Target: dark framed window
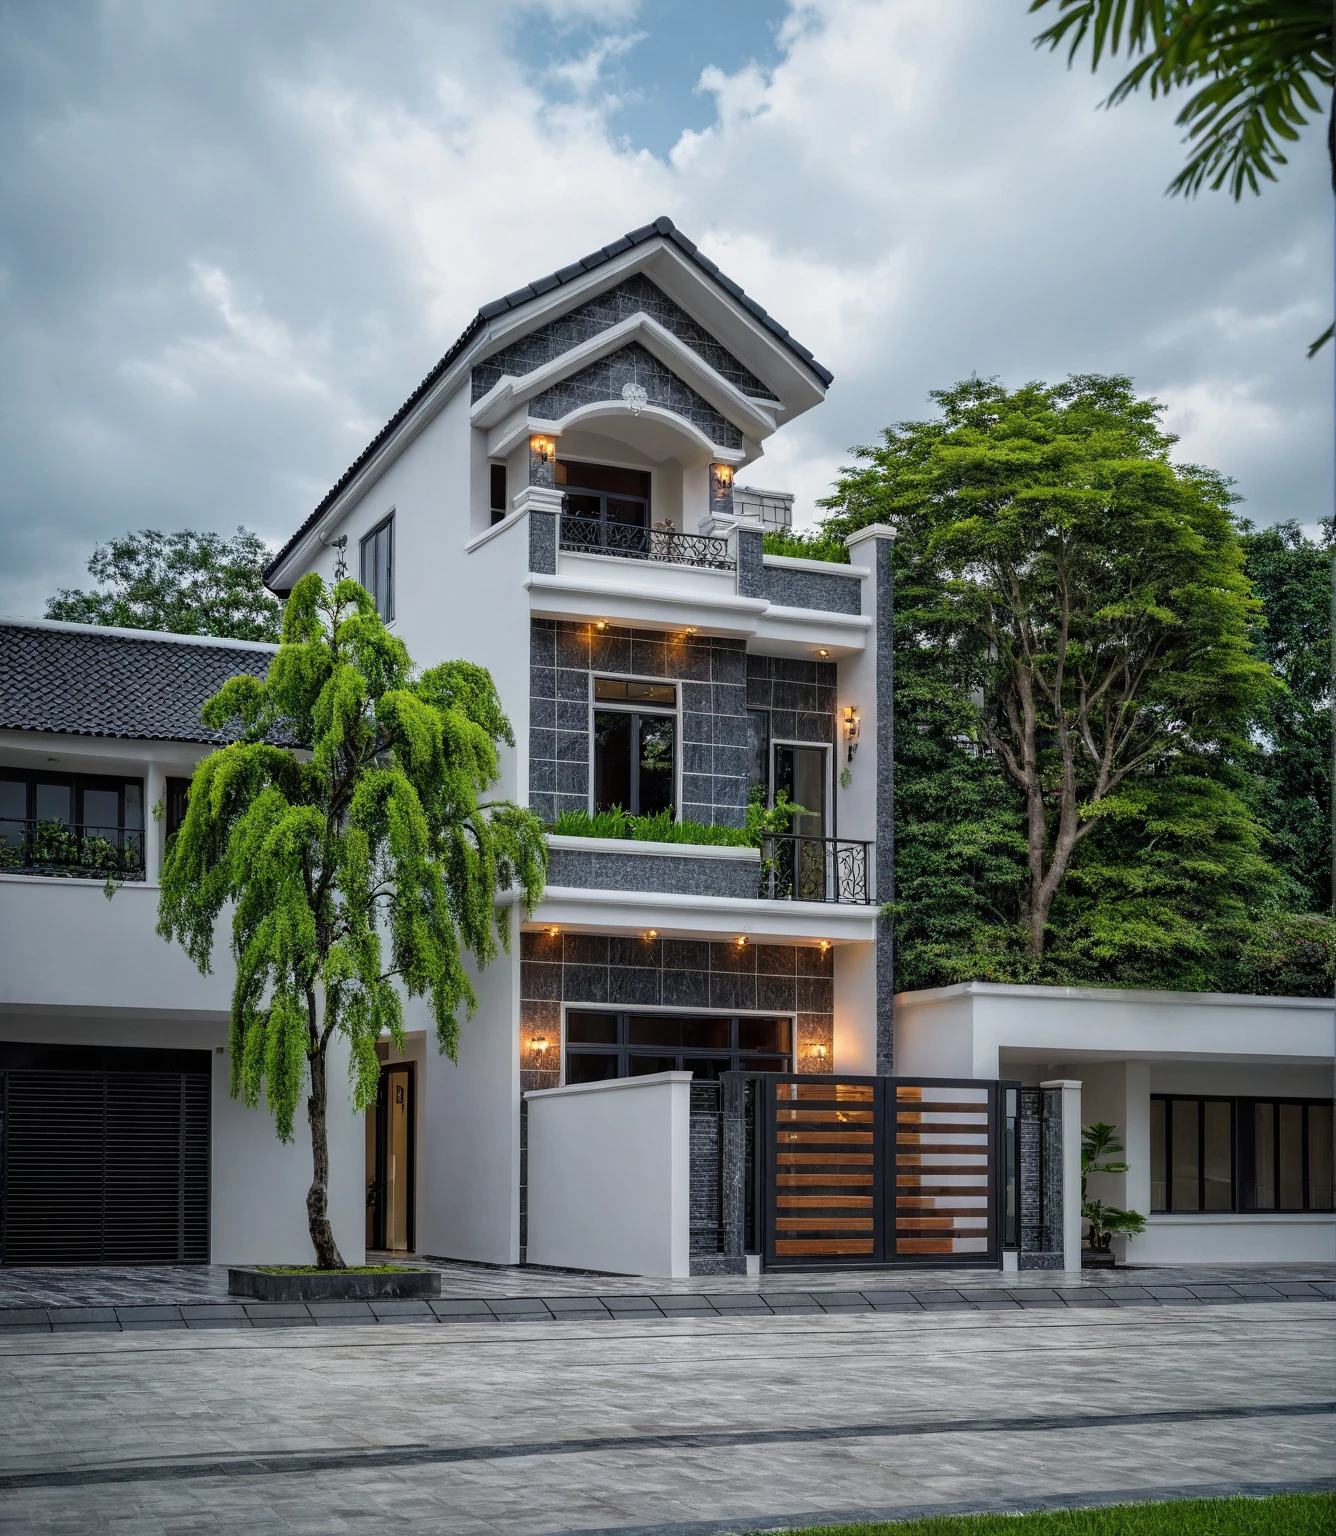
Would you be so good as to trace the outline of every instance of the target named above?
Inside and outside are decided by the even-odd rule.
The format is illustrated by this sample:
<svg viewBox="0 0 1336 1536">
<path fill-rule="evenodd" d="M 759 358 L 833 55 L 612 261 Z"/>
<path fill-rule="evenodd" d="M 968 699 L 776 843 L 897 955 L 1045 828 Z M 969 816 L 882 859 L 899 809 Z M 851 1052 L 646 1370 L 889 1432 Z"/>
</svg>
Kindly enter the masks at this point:
<svg viewBox="0 0 1336 1536">
<path fill-rule="evenodd" d="M 563 510 L 571 515 L 645 529 L 650 528 L 650 473 L 632 469 L 574 461 L 558 460 L 555 466 L 554 483 L 564 491 Z"/>
<path fill-rule="evenodd" d="M 491 522 L 495 524 L 503 519 L 508 509 L 507 484 L 507 469 L 505 463 L 491 463 L 490 468 L 490 500 Z"/>
<path fill-rule="evenodd" d="M 746 711 L 748 739 L 748 792 L 762 791 L 765 801 L 769 803 L 771 788 L 770 759 L 770 711 L 763 709 L 750 709 Z"/>
<path fill-rule="evenodd" d="M 824 837 L 826 833 L 826 804 L 827 796 L 828 748 L 824 746 L 777 743 L 774 747 L 773 779 L 775 799 L 783 792 L 791 804 L 804 806 L 804 812 L 791 818 L 790 829 L 793 833 L 806 837 Z"/>
<path fill-rule="evenodd" d="M 691 1071 L 695 1077 L 713 1080 L 725 1072 L 737 1070 L 792 1071 L 793 1020 L 783 1016 L 690 1015 L 571 1009 L 566 1018 L 566 1083 L 582 1083 L 675 1070 Z"/>
<path fill-rule="evenodd" d="M 1151 1096 L 1151 1207 L 1153 1212 L 1268 1211 L 1333 1210 L 1333 1109 L 1331 1100 Z"/>
<path fill-rule="evenodd" d="M 179 830 L 185 819 L 187 799 L 191 781 L 186 778 L 168 777 L 166 781 L 165 802 L 165 828 L 166 836 L 171 837 Z"/>
<path fill-rule="evenodd" d="M 379 615 L 387 621 L 394 619 L 394 519 L 392 514 L 360 541 L 360 583 L 374 598 Z"/>
<path fill-rule="evenodd" d="M 676 782 L 676 685 L 615 678 L 594 679 L 594 726 L 592 737 L 594 799 L 596 812 L 619 807 L 631 815 L 651 815 L 674 810 Z"/>
<path fill-rule="evenodd" d="M 105 871 L 127 878 L 143 878 L 144 803 L 142 779 L 0 768 L 0 867 L 40 873 L 95 874 Z"/>
</svg>

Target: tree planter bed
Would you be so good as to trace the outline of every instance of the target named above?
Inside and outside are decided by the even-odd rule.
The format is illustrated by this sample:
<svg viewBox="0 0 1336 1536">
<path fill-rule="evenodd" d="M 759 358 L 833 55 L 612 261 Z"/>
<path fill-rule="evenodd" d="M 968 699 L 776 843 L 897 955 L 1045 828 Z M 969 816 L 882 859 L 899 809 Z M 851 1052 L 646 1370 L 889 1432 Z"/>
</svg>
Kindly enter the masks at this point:
<svg viewBox="0 0 1336 1536">
<path fill-rule="evenodd" d="M 277 1272 L 249 1267 L 228 1269 L 228 1294 L 261 1301 L 282 1302 L 438 1297 L 441 1293 L 441 1274 L 437 1270 L 407 1268 L 376 1272 L 358 1271 Z"/>
</svg>

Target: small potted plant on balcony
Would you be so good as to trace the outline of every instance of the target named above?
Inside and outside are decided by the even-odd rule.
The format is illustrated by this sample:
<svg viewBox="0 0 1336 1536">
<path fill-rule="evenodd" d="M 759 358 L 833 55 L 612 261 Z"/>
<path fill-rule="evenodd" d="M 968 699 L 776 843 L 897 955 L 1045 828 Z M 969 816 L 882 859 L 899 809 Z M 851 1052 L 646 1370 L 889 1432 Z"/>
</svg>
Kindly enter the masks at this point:
<svg viewBox="0 0 1336 1536">
<path fill-rule="evenodd" d="M 1094 1122 L 1082 1130 L 1081 1189 L 1082 1215 L 1088 1225 L 1088 1246 L 1083 1255 L 1083 1266 L 1112 1267 L 1116 1262 L 1110 1245 L 1115 1235 L 1135 1235 L 1145 1230 L 1146 1220 L 1140 1213 L 1108 1205 L 1097 1199 L 1091 1200 L 1088 1195 L 1088 1175 L 1092 1173 L 1126 1173 L 1130 1164 L 1112 1159 L 1125 1150 L 1117 1136 L 1116 1127 L 1104 1122 Z"/>
</svg>

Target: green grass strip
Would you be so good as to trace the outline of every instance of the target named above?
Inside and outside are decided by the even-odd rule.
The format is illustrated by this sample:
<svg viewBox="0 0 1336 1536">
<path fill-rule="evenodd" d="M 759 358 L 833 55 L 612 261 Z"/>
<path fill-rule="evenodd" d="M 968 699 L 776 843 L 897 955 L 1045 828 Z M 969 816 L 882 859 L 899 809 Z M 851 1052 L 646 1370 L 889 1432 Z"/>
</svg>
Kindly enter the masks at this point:
<svg viewBox="0 0 1336 1536">
<path fill-rule="evenodd" d="M 1029 1513 L 931 1517 L 904 1521 L 830 1525 L 787 1531 L 784 1536 L 1310 1536 L 1336 1536 L 1336 1494 L 1293 1494 L 1272 1496 L 1184 1500 Z"/>
</svg>

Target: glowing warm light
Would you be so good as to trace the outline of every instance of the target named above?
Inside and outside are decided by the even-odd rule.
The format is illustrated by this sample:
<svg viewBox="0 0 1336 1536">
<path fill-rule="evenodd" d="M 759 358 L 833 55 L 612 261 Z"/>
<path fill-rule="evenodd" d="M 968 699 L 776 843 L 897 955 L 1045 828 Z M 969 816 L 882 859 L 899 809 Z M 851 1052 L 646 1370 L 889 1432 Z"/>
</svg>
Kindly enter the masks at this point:
<svg viewBox="0 0 1336 1536">
<path fill-rule="evenodd" d="M 554 938 L 558 937 L 560 931 L 558 927 L 553 926 L 549 928 L 548 935 L 550 938 Z"/>
<path fill-rule="evenodd" d="M 601 632 L 605 630 L 607 626 L 606 621 L 599 620 L 601 621 L 596 621 L 595 626 L 596 630 Z"/>
<path fill-rule="evenodd" d="M 543 463 L 547 463 L 555 457 L 555 441 L 551 436 L 535 435 L 530 437 L 529 444 L 531 453 L 538 457 Z"/>
<path fill-rule="evenodd" d="M 829 941 L 821 940 L 818 946 L 823 954 L 831 947 Z"/>
<path fill-rule="evenodd" d="M 809 1051 L 809 1055 L 823 1061 L 827 1054 L 827 1048 L 823 1045 L 813 1045 Z"/>
<path fill-rule="evenodd" d="M 731 465 L 721 463 L 714 466 L 717 480 L 720 486 L 726 488 L 731 485 L 734 471 Z"/>
<path fill-rule="evenodd" d="M 544 1037 L 540 1036 L 535 1038 L 532 1043 L 534 1051 L 541 1056 L 546 1050 L 548 1046 L 548 1040 Z"/>
<path fill-rule="evenodd" d="M 739 936 L 736 940 L 737 947 L 744 947 L 747 943 L 747 938 L 744 936 Z"/>
<path fill-rule="evenodd" d="M 658 938 L 658 931 L 651 929 L 645 935 L 646 940 L 652 940 Z"/>
<path fill-rule="evenodd" d="M 817 648 L 816 653 L 817 657 L 823 659 L 827 658 L 829 655 L 828 649 L 824 648 Z"/>
</svg>

